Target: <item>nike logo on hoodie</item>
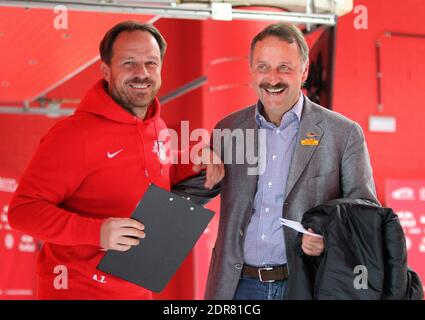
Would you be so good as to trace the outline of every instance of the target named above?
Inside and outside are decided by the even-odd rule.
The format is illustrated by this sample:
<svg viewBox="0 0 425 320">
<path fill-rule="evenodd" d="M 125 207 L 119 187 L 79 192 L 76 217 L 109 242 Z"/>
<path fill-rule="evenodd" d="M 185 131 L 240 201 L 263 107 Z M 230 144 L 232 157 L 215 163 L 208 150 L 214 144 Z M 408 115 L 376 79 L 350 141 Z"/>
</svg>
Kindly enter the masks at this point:
<svg viewBox="0 0 425 320">
<path fill-rule="evenodd" d="M 111 154 L 108 150 L 107 155 L 107 156 L 109 159 L 113 158 L 122 151 L 124 150 L 122 149 L 116 152 L 112 153 Z"/>
</svg>

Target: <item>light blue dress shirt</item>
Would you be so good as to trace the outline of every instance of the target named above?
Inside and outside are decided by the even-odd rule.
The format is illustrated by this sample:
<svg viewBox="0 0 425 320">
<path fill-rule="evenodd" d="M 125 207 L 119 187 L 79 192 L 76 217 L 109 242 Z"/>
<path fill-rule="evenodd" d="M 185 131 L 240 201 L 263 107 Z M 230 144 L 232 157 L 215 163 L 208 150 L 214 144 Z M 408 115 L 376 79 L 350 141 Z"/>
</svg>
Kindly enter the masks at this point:
<svg viewBox="0 0 425 320">
<path fill-rule="evenodd" d="M 246 264 L 254 266 L 268 266 L 285 264 L 287 260 L 285 245 L 284 232 L 280 220 L 282 214 L 285 190 L 291 162 L 294 153 L 297 136 L 299 129 L 304 99 L 302 92 L 299 99 L 292 109 L 285 113 L 281 120 L 280 126 L 276 127 L 273 123 L 267 121 L 261 113 L 263 108 L 261 101 L 257 103 L 255 118 L 259 129 L 266 129 L 265 142 L 260 139 L 259 143 L 266 143 L 266 149 L 259 146 L 259 150 L 265 150 L 266 154 L 260 154 L 260 161 L 266 161 L 265 172 L 258 177 L 257 190 L 254 200 L 252 216 L 247 229 L 244 244 L 244 258 Z"/>
</svg>

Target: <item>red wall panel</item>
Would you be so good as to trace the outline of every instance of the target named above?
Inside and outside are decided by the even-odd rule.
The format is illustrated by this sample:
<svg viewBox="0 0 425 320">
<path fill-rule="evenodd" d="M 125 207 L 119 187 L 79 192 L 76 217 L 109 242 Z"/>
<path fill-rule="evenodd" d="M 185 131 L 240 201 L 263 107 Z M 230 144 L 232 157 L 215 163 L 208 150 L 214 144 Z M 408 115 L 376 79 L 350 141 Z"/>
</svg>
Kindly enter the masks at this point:
<svg viewBox="0 0 425 320">
<path fill-rule="evenodd" d="M 2 115 L 0 117 L 0 135 L 1 139 L 0 148 L 0 267 L 0 299 L 35 299 L 35 262 L 38 245 L 38 240 L 22 233 L 11 229 L 7 222 L 7 210 L 9 202 L 20 178 L 29 160 L 37 147 L 39 139 L 49 127 L 55 123 L 57 119 L 38 116 Z"/>
<path fill-rule="evenodd" d="M 394 116 L 397 121 L 397 133 L 376 133 L 368 131 L 368 116 L 377 114 L 377 92 L 375 42 L 386 31 L 420 34 L 425 34 L 425 26 L 423 19 L 425 12 L 425 5 L 422 0 L 390 1 L 357 1 L 354 5 L 365 5 L 368 10 L 368 30 L 355 30 L 353 23 L 356 14 L 351 13 L 338 20 L 334 97 L 334 110 L 343 114 L 360 123 L 364 130 L 371 157 L 379 198 L 385 203 L 385 180 L 393 178 L 400 179 L 423 179 L 425 175 L 425 149 L 420 146 L 420 141 L 424 141 L 425 134 L 423 130 L 424 116 L 421 100 L 421 95 L 425 85 L 423 61 L 425 39 L 403 38 L 385 38 L 382 43 L 382 90 L 384 110 L 382 114 Z"/>
</svg>

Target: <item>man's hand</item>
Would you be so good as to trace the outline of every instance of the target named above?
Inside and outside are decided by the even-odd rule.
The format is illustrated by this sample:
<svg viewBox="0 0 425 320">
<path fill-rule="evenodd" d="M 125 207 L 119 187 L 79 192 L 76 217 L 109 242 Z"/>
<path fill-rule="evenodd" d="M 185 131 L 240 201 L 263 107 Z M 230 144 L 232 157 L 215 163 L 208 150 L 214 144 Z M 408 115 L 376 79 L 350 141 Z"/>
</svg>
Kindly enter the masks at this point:
<svg viewBox="0 0 425 320">
<path fill-rule="evenodd" d="M 201 164 L 193 166 L 193 171 L 198 172 L 206 168 L 206 177 L 205 188 L 211 189 L 218 183 L 223 179 L 225 173 L 224 166 L 219 156 L 212 150 L 207 146 L 200 150 L 199 155 Z"/>
<path fill-rule="evenodd" d="M 100 246 L 105 250 L 127 251 L 133 246 L 137 246 L 140 242 L 139 238 L 145 238 L 144 228 L 143 224 L 133 219 L 127 218 L 107 218 L 103 223 L 101 227 L 100 238 Z"/>
<path fill-rule="evenodd" d="M 324 242 L 322 238 L 312 236 L 305 234 L 303 234 L 302 243 L 302 249 L 305 254 L 309 256 L 319 256 L 323 253 L 324 249 Z M 310 228 L 307 230 L 313 233 L 315 232 Z"/>
</svg>

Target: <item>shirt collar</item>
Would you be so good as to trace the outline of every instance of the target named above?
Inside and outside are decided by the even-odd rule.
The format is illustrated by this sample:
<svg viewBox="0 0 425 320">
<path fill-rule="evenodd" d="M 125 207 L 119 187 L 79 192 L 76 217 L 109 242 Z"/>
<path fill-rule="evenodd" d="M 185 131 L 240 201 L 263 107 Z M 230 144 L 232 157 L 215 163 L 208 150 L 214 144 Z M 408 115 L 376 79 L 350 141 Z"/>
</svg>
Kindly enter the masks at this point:
<svg viewBox="0 0 425 320">
<path fill-rule="evenodd" d="M 281 122 L 280 127 L 284 127 L 287 122 L 284 118 L 293 117 L 294 114 L 295 115 L 298 121 L 299 124 L 301 120 L 302 110 L 303 110 L 304 96 L 302 91 L 298 100 L 292 108 L 287 112 L 286 112 L 282 118 Z M 260 99 L 257 103 L 255 110 L 255 119 L 258 125 L 262 128 L 271 127 L 269 126 L 275 127 L 275 125 L 265 119 L 265 118 L 261 113 L 264 107 L 261 102 Z"/>
</svg>

